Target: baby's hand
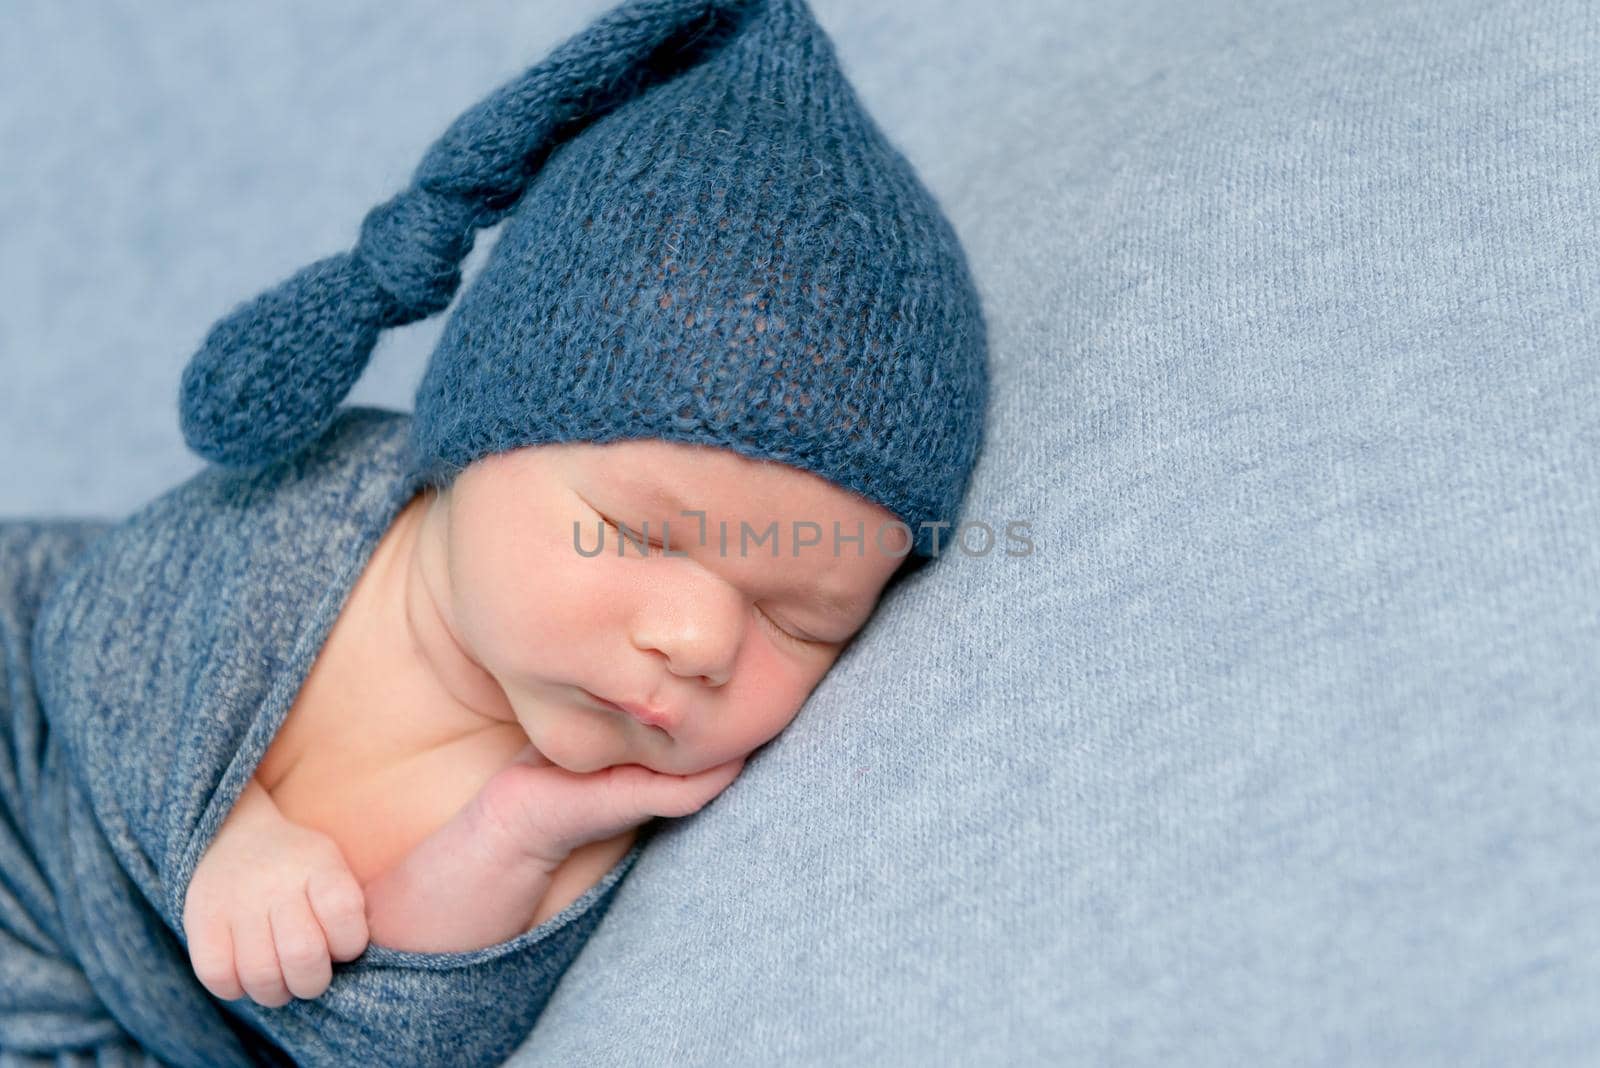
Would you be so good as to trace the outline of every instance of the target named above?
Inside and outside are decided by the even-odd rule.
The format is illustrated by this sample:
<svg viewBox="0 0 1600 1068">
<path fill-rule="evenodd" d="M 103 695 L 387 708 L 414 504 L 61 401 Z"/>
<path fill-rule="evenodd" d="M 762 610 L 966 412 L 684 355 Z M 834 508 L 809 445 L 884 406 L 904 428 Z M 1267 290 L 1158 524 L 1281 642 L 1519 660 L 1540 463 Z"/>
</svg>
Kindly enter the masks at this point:
<svg viewBox="0 0 1600 1068">
<path fill-rule="evenodd" d="M 350 961 L 365 951 L 368 941 L 363 891 L 333 838 L 285 819 L 262 787 L 253 779 L 197 866 L 187 892 L 183 920 L 192 966 L 201 983 L 214 995 L 228 1001 L 247 995 L 265 1007 L 281 1007 L 293 997 L 315 998 L 331 983 L 331 960 Z"/>
<path fill-rule="evenodd" d="M 696 812 L 733 782 L 745 764 L 744 756 L 688 776 L 659 773 L 638 764 L 619 765 L 584 774 L 570 772 L 547 761 L 530 745 L 517 756 L 516 762 L 493 777 L 473 800 L 483 825 L 497 830 L 513 848 L 554 868 L 576 849 L 588 843 L 610 839 L 655 817 L 682 817 Z"/>
</svg>

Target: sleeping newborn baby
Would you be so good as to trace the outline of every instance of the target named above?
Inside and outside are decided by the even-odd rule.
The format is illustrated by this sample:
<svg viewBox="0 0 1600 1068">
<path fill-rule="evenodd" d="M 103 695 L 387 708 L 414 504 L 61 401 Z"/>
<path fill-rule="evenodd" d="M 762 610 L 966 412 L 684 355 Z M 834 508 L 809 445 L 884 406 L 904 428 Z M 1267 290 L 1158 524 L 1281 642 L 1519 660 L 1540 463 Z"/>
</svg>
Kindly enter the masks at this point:
<svg viewBox="0 0 1600 1068">
<path fill-rule="evenodd" d="M 981 440 L 987 385 L 985 321 L 959 240 L 915 171 L 863 109 L 804 0 L 629 0 L 465 112 L 427 151 L 406 189 L 365 215 L 354 248 L 313 263 L 216 322 L 183 373 L 178 413 L 186 443 L 212 464 L 86 547 L 32 613 L 0 611 L 0 639 L 35 654 L 38 677 L 3 686 L 6 753 L 28 758 L 15 776 L 0 762 L 0 824 L 26 830 L 0 885 L 0 1019 L 33 1050 L 146 1051 L 166 1063 L 242 1067 L 279 1056 L 298 1064 L 499 1065 L 524 1039 L 663 818 L 695 816 L 739 774 L 748 755 L 784 729 L 869 615 L 901 561 L 935 558 L 942 531 L 954 532 Z M 384 332 L 454 304 L 406 415 L 340 407 Z M 31 591 L 82 534 L 67 531 L 59 545 L 0 552 L 0 598 L 11 558 Z M 476 231 L 500 223 L 480 275 L 455 299 Z"/>
<path fill-rule="evenodd" d="M 422 492 L 400 512 L 360 576 L 287 719 L 193 875 L 183 916 L 194 970 L 212 994 L 274 1006 L 320 994 L 331 981 L 331 962 L 354 959 L 370 941 L 406 950 L 463 951 L 500 942 L 557 914 L 614 867 L 651 817 L 689 815 L 732 782 L 748 754 L 783 730 L 868 615 L 911 544 L 890 512 L 809 472 L 702 445 L 636 439 L 602 444 L 556 443 L 495 454 L 470 465 L 446 490 Z M 834 523 L 847 540 L 834 552 Z"/>
</svg>

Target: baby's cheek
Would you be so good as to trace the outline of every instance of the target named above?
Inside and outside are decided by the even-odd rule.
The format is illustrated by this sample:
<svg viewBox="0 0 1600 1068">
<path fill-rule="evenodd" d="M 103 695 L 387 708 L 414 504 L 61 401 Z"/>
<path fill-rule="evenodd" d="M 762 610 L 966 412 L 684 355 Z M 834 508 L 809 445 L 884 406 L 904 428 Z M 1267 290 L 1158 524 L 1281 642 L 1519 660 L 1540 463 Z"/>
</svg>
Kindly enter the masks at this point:
<svg viewBox="0 0 1600 1068">
<path fill-rule="evenodd" d="M 459 632 L 468 653 L 506 686 L 516 680 L 544 675 L 549 667 L 566 659 L 574 633 L 583 630 L 582 623 L 573 624 L 567 594 L 554 582 L 532 587 L 513 579 L 504 577 L 487 581 L 481 587 L 457 592 Z"/>
<path fill-rule="evenodd" d="M 748 715 L 743 725 L 754 738 L 752 745 L 762 744 L 788 726 L 798 714 L 813 691 L 820 676 L 778 656 L 764 655 L 754 658 L 750 673 L 745 680 L 750 698 L 743 704 Z"/>
</svg>

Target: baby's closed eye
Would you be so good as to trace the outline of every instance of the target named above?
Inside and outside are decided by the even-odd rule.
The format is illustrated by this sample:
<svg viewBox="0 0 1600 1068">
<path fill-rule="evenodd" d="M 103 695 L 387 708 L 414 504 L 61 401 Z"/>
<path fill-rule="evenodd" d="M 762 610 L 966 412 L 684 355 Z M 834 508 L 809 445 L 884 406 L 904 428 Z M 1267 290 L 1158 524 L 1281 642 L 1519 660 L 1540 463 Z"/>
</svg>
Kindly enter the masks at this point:
<svg viewBox="0 0 1600 1068">
<path fill-rule="evenodd" d="M 781 624 L 759 604 L 755 604 L 755 613 L 770 628 L 785 640 L 800 646 L 837 646 L 837 641 L 825 641 L 802 632 L 796 632 Z M 625 536 L 635 544 L 647 550 L 663 550 L 667 547 L 651 537 L 647 539 L 640 532 L 616 522 L 611 517 L 590 505 L 590 509 L 613 531 L 620 537 Z"/>
</svg>

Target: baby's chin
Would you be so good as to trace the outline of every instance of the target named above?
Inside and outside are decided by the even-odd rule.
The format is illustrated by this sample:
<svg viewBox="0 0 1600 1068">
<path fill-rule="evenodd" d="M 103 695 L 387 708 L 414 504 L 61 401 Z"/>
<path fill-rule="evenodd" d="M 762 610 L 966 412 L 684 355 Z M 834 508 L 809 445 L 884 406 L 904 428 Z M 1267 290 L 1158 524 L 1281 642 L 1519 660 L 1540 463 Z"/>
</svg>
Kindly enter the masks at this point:
<svg viewBox="0 0 1600 1068">
<path fill-rule="evenodd" d="M 551 736 L 538 736 L 529 731 L 529 738 L 536 750 L 553 765 L 577 774 L 589 774 L 620 763 L 638 762 L 629 755 L 619 752 L 614 744 L 597 744 L 596 740 L 577 737 L 557 732 Z"/>
<path fill-rule="evenodd" d="M 575 774 L 591 774 L 614 766 L 637 765 L 662 774 L 677 775 L 690 775 L 706 770 L 720 762 L 708 763 L 702 762 L 680 766 L 663 759 L 606 744 L 595 744 L 593 740 L 574 736 L 570 733 L 558 733 L 542 740 L 530 737 L 534 747 L 549 763 Z"/>
</svg>

